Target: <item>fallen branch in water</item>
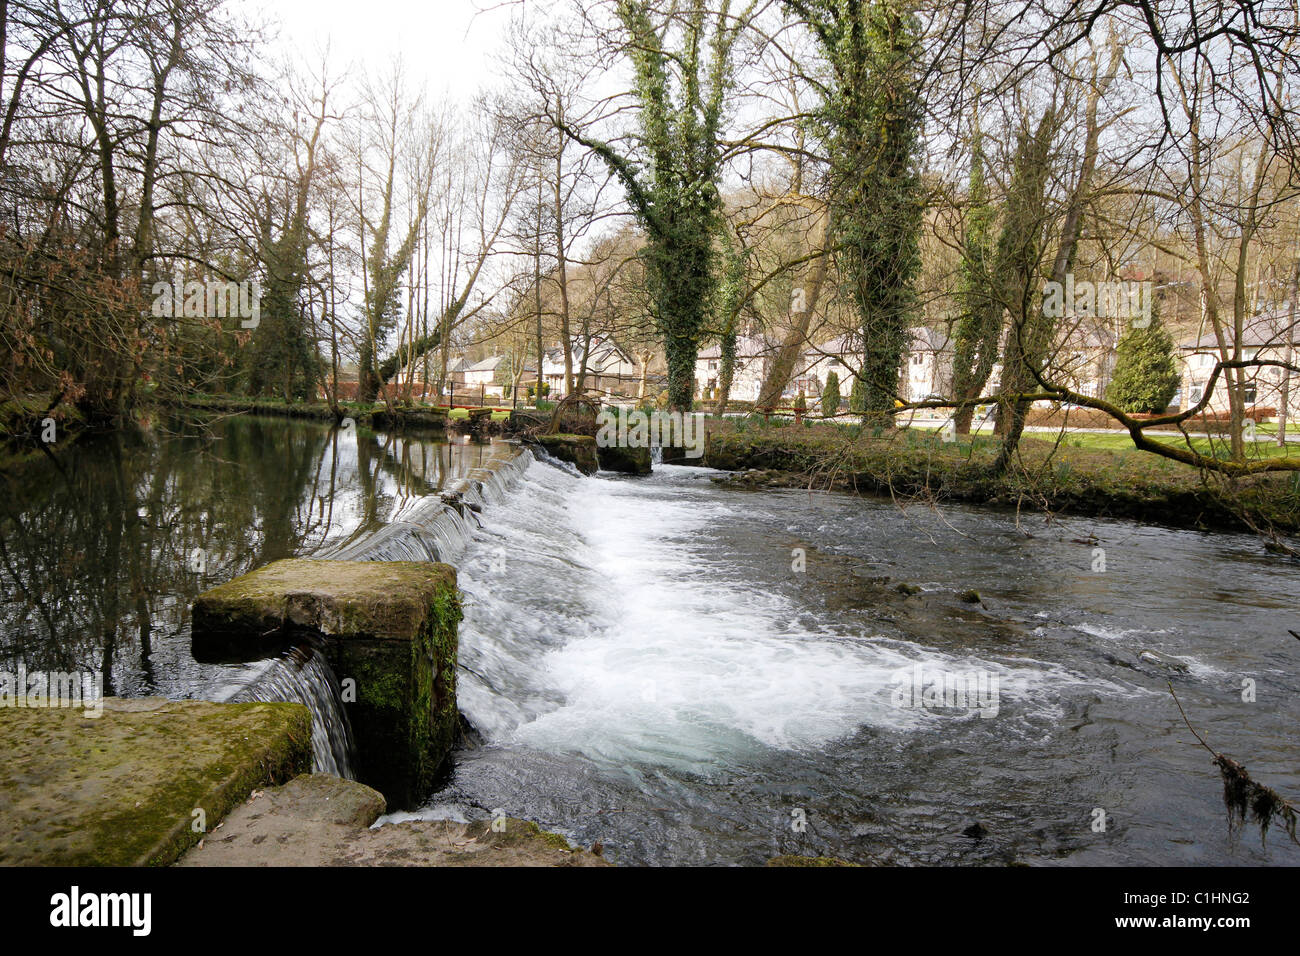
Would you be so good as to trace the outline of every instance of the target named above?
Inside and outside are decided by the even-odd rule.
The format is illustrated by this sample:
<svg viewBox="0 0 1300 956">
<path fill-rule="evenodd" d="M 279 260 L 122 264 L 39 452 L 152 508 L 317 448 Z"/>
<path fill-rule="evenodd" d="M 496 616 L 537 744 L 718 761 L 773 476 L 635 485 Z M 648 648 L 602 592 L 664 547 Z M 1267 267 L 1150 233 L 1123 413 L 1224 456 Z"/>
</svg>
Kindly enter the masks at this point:
<svg viewBox="0 0 1300 956">
<path fill-rule="evenodd" d="M 1300 819 L 1295 806 L 1271 788 L 1254 781 L 1240 763 L 1214 750 L 1192 726 L 1170 682 L 1170 692 L 1189 730 L 1197 740 L 1213 757 L 1213 762 L 1220 772 L 1224 787 L 1223 800 L 1227 809 L 1230 835 L 1236 833 L 1249 815 L 1251 820 L 1260 827 L 1262 846 L 1265 842 L 1268 829 L 1275 818 L 1281 818 L 1283 828 L 1293 842 L 1300 845 L 1297 835 L 1297 824 Z"/>
</svg>

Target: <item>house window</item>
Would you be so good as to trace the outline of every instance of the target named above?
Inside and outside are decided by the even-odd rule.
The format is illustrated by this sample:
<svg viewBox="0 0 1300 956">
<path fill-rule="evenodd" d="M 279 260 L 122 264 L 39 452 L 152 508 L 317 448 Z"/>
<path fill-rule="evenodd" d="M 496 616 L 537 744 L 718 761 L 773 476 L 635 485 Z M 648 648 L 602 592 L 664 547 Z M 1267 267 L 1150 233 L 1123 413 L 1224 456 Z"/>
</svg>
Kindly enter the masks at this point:
<svg viewBox="0 0 1300 956">
<path fill-rule="evenodd" d="M 718 362 L 715 360 L 710 360 L 708 363 L 708 371 L 716 371 L 718 367 Z"/>
<path fill-rule="evenodd" d="M 1194 405 L 1200 402 L 1203 396 L 1203 385 L 1194 385 L 1190 388 L 1189 395 L 1189 403 Z"/>
<path fill-rule="evenodd" d="M 1256 402 L 1257 398 L 1257 390 L 1255 386 L 1251 385 L 1252 386 L 1246 386 L 1243 391 L 1243 401 L 1248 404 L 1252 404 Z"/>
</svg>

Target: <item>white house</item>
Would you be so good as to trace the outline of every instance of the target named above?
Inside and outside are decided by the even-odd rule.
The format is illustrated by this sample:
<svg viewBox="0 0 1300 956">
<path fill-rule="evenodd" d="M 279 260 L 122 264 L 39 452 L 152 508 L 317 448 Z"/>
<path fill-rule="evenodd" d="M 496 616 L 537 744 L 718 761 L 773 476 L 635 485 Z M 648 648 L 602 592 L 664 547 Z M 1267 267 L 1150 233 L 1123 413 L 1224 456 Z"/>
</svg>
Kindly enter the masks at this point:
<svg viewBox="0 0 1300 956">
<path fill-rule="evenodd" d="M 909 329 L 909 346 L 903 365 L 903 383 L 901 399 L 910 402 L 925 401 L 936 395 L 947 396 L 951 394 L 953 382 L 953 345 L 948 335 L 940 329 L 922 326 Z"/>
<path fill-rule="evenodd" d="M 584 352 L 582 338 L 574 337 L 571 344 L 571 358 L 575 385 L 580 371 L 585 367 L 586 373 L 583 379 L 584 390 L 589 391 L 627 395 L 633 395 L 640 381 L 640 371 L 635 361 L 621 348 L 611 341 L 598 337 L 591 337 L 589 349 Z M 550 387 L 549 396 L 553 399 L 564 397 L 564 352 L 558 344 L 544 354 L 542 366 L 544 380 Z"/>
<path fill-rule="evenodd" d="M 776 345 L 763 337 L 751 335 L 738 335 L 736 345 L 736 354 L 729 397 L 737 401 L 756 401 L 771 357 L 775 354 Z M 696 360 L 695 380 L 697 389 L 703 398 L 713 398 L 719 385 L 721 373 L 721 347 L 715 344 L 699 350 Z"/>
<path fill-rule="evenodd" d="M 811 406 L 818 400 L 830 372 L 834 369 L 841 385 L 841 396 L 847 403 L 856 369 L 861 367 L 863 350 L 859 333 L 835 337 L 819 344 L 807 343 L 801 353 L 781 398 L 792 401 L 801 390 Z M 904 360 L 904 388 L 907 400 L 918 401 L 936 393 L 943 394 L 952 389 L 952 347 L 947 335 L 938 329 L 918 327 L 909 330 L 909 350 Z M 779 342 L 760 336 L 748 335 L 737 338 L 736 358 L 730 397 L 738 401 L 757 401 L 762 383 L 779 349 Z M 720 379 L 721 351 L 717 344 L 699 351 L 696 364 L 696 386 L 702 398 L 713 398 Z"/>
<path fill-rule="evenodd" d="M 1287 304 L 1281 309 L 1260 314 L 1248 320 L 1244 325 L 1241 347 L 1242 358 L 1280 361 L 1295 365 L 1300 357 L 1300 318 Z M 1212 330 L 1204 329 L 1201 333 L 1180 343 L 1179 350 L 1182 363 L 1182 407 L 1186 408 L 1201 400 L 1220 355 L 1217 339 Z M 1276 410 L 1261 414 L 1270 417 L 1277 414 L 1282 402 L 1282 384 L 1287 381 L 1288 408 L 1293 409 L 1300 403 L 1300 375 L 1292 373 L 1284 380 L 1284 370 L 1279 367 L 1247 368 L 1244 398 L 1245 405 Z M 1212 412 L 1228 412 L 1229 400 L 1225 383 L 1226 373 L 1220 373 L 1206 410 Z"/>
<path fill-rule="evenodd" d="M 506 387 L 513 383 L 517 369 L 512 356 L 495 355 L 468 366 L 461 374 L 462 380 L 455 385 L 457 392 L 463 391 L 468 395 L 481 395 L 485 397 L 504 398 Z M 535 380 L 536 370 L 534 366 L 525 365 L 520 380 L 521 387 L 531 380 Z"/>
</svg>

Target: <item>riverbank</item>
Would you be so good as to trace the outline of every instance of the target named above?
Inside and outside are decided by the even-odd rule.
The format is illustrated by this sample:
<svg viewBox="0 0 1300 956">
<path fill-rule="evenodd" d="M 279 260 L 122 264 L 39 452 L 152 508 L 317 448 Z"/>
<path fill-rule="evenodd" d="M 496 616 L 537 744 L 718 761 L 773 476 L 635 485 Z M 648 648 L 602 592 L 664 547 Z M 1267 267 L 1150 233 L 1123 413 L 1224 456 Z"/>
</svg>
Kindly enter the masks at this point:
<svg viewBox="0 0 1300 956">
<path fill-rule="evenodd" d="M 400 430 L 444 434 L 449 426 L 448 409 L 428 406 L 388 406 L 384 403 L 342 402 L 335 407 L 323 402 L 288 402 L 278 398 L 195 394 L 173 402 L 157 401 L 143 405 L 136 411 L 137 421 L 144 421 L 168 411 L 179 411 L 201 419 L 206 416 L 258 415 L 300 420 L 347 424 L 379 430 Z M 44 397 L 34 396 L 26 399 L 12 399 L 0 405 L 0 472 L 15 473 L 30 464 L 47 458 L 47 451 L 61 452 L 81 436 L 94 431 L 74 404 L 60 403 L 50 410 Z"/>
<path fill-rule="evenodd" d="M 278 398 L 196 395 L 185 398 L 180 407 L 191 411 L 230 414 L 256 414 L 330 422 L 351 421 L 356 425 L 381 429 L 394 428 L 414 428 L 437 431 L 445 430 L 449 416 L 446 409 L 429 406 L 390 406 L 381 402 L 340 402 L 336 407 L 324 402 L 287 402 Z"/>
<path fill-rule="evenodd" d="M 724 479 L 727 483 L 752 487 L 810 487 L 906 498 L 983 504 L 1094 517 L 1123 518 L 1175 527 L 1238 532 L 1267 527 L 1286 534 L 1300 533 L 1300 482 L 1295 474 L 1276 474 L 1229 480 L 1132 448 L 1092 448 L 1068 435 L 1060 444 L 1027 434 L 1022 440 L 1016 463 L 1001 476 L 988 471 L 999 447 L 996 438 L 964 436 L 950 443 L 937 433 L 906 429 L 874 436 L 860 429 L 820 423 L 764 422 L 754 419 L 708 420 L 706 448 L 699 464 L 737 473 Z"/>
<path fill-rule="evenodd" d="M 28 463 L 47 458 L 46 451 L 53 447 L 65 447 L 88 429 L 83 413 L 73 405 L 60 402 L 51 407 L 47 396 L 29 396 L 24 398 L 14 397 L 0 404 L 0 472 L 15 471 Z"/>
<path fill-rule="evenodd" d="M 85 707 L 62 708 L 22 688 L 23 704 L 0 707 L 0 745 L 7 757 L 0 767 L 0 865 L 134 866 L 171 864 L 257 789 L 283 783 L 311 769 L 310 713 L 295 703 L 217 703 L 193 700 L 171 701 L 159 698 L 88 699 Z"/>
<path fill-rule="evenodd" d="M 373 827 L 386 809 L 382 795 L 356 782 L 316 773 L 297 777 L 283 786 L 257 791 L 225 818 L 223 827 L 184 855 L 178 866 L 438 866 L 442 867 L 489 866 L 608 866 L 598 853 L 571 846 L 562 836 L 542 830 L 536 823 L 505 817 L 462 823 L 443 820 L 404 820 Z"/>
</svg>

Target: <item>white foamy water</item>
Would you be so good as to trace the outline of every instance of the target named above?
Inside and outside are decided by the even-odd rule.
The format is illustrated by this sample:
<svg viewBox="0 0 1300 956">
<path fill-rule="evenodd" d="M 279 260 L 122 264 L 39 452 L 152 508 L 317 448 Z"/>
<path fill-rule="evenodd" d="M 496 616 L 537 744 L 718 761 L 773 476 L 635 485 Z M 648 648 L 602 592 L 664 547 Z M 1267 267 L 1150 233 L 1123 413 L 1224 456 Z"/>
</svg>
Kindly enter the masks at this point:
<svg viewBox="0 0 1300 956">
<path fill-rule="evenodd" d="M 602 763 L 660 765 L 715 770 L 741 765 L 758 750 L 811 750 L 863 727 L 924 731 L 954 718 L 957 712 L 899 706 L 894 699 L 900 673 L 921 662 L 929 674 L 982 672 L 997 681 L 1001 715 L 1053 717 L 1061 684 L 1081 681 L 1055 665 L 962 658 L 830 624 L 810 631 L 800 608 L 761 581 L 748 580 L 741 569 L 711 562 L 696 545 L 720 523 L 735 519 L 735 505 L 692 495 L 683 470 L 661 467 L 655 477 L 640 480 L 582 479 L 544 463 L 535 463 L 519 488 L 483 513 L 484 527 L 460 564 L 460 581 L 469 598 L 461 636 L 460 707 L 490 741 L 587 756 Z M 963 711 L 957 719 L 980 719 Z"/>
</svg>

